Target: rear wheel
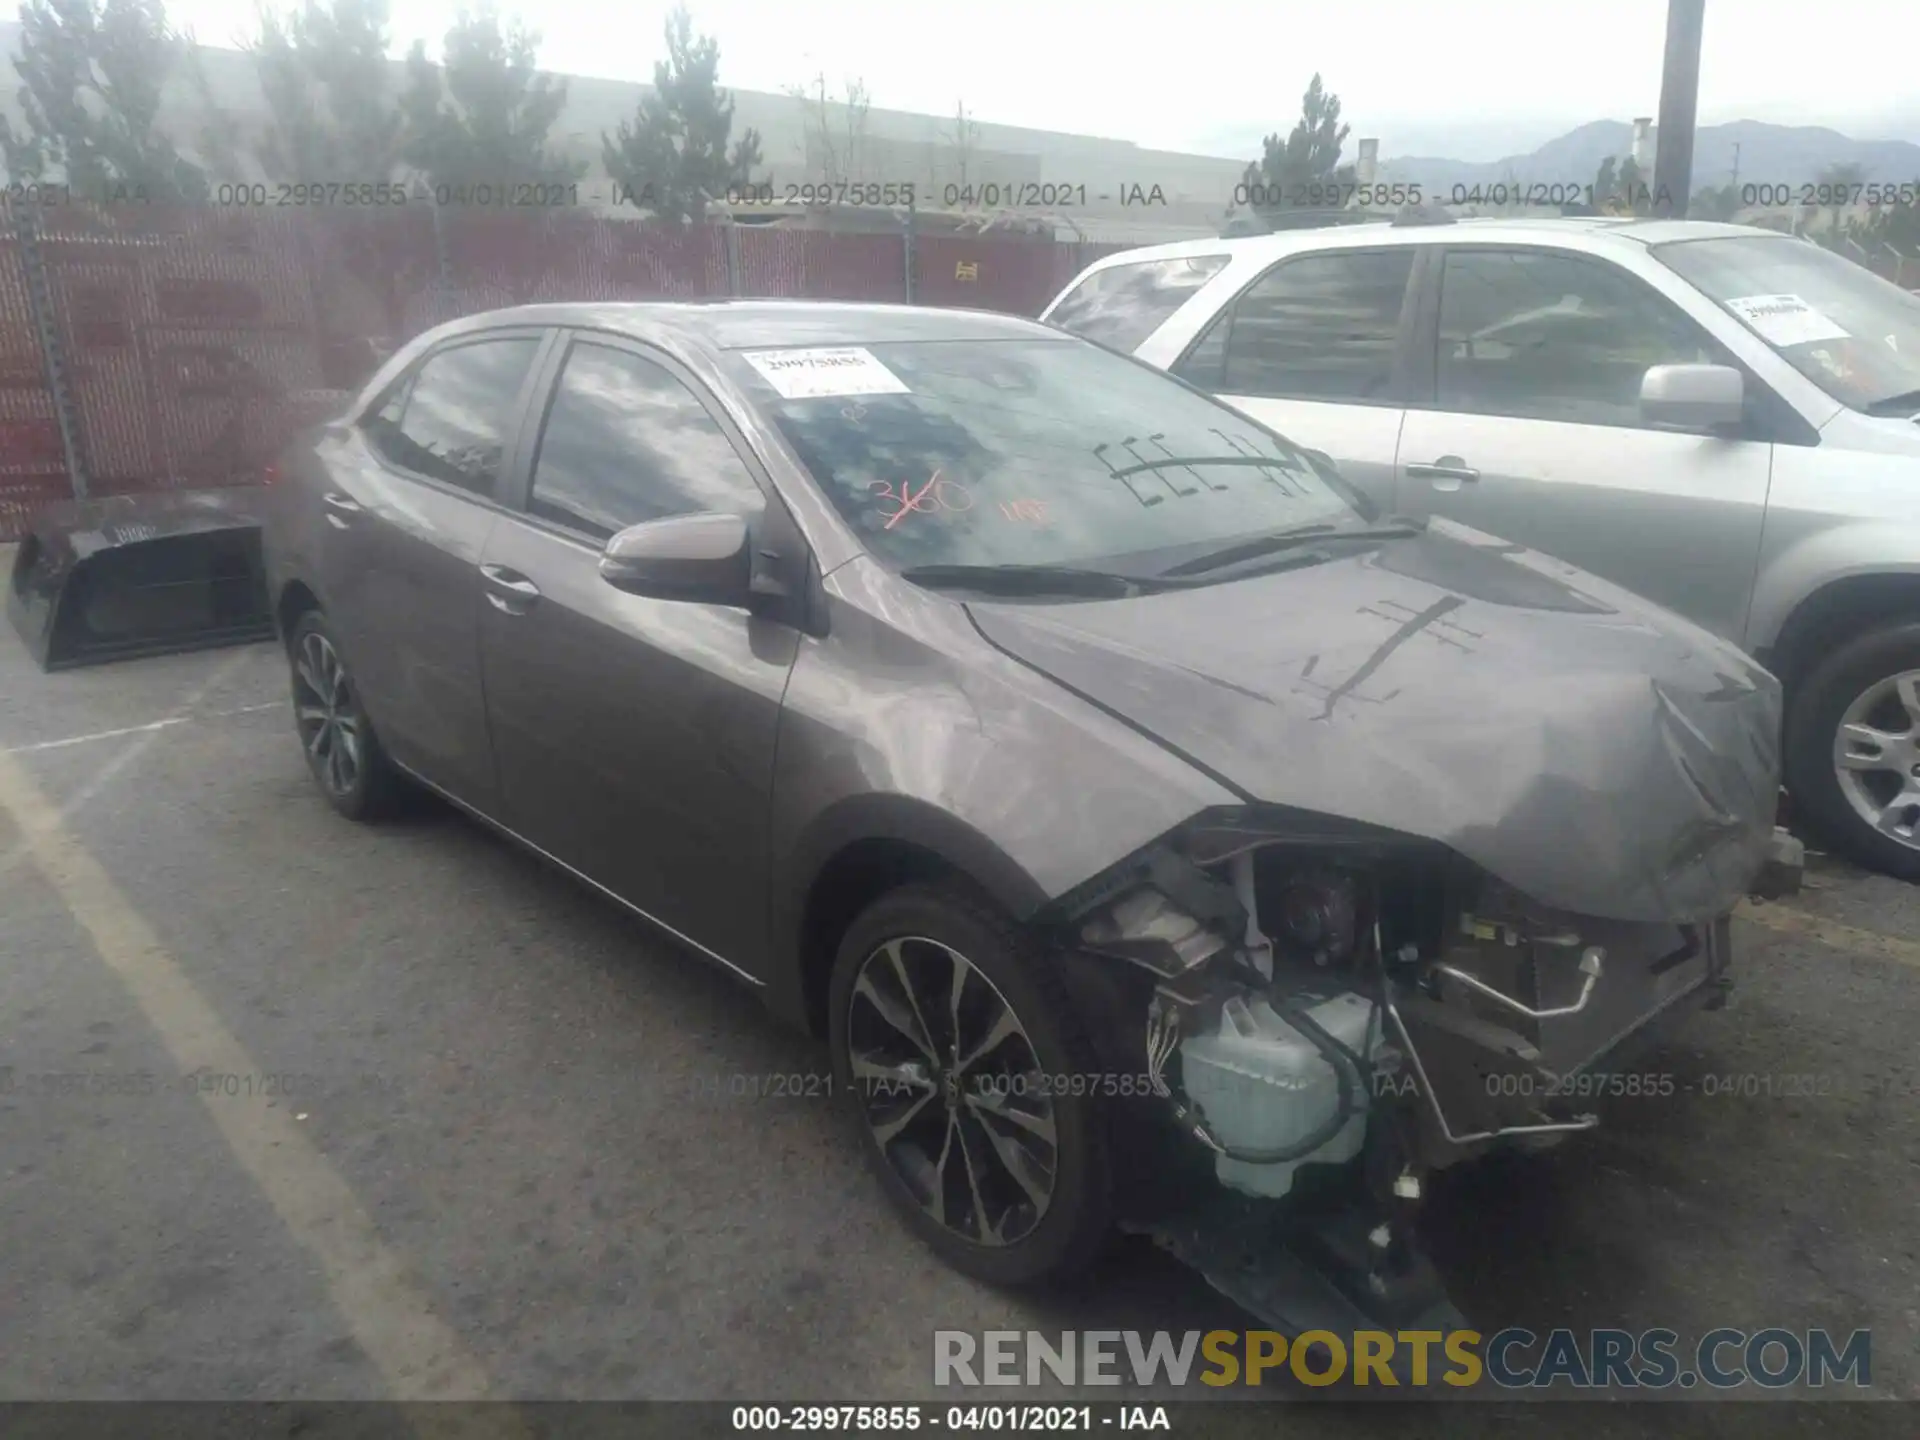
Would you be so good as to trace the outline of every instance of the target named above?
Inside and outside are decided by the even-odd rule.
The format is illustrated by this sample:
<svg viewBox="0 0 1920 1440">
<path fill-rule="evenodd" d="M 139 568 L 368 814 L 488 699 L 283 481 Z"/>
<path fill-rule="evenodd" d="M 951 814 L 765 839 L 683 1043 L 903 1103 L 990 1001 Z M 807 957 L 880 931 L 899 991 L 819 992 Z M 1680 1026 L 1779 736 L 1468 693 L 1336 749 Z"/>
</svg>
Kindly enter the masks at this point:
<svg viewBox="0 0 1920 1440">
<path fill-rule="evenodd" d="M 308 767 L 323 794 L 338 812 L 353 820 L 368 820 L 391 812 L 404 788 L 401 778 L 386 757 L 360 703 L 358 693 L 321 612 L 310 609 L 298 619 L 289 641 L 292 695 L 296 726 Z"/>
<path fill-rule="evenodd" d="M 1836 651 L 1807 675 L 1790 706 L 1786 734 L 1786 781 L 1798 807 L 1833 845 L 1866 866 L 1905 879 L 1920 880 L 1920 622 L 1872 631 Z"/>
<path fill-rule="evenodd" d="M 992 1283 L 1020 1284 L 1063 1277 L 1087 1265 L 1110 1234 L 1112 1201 L 1106 1114 L 1077 1014 L 1047 954 L 988 901 L 964 886 L 915 884 L 883 897 L 858 918 L 840 944 L 830 991 L 831 1046 L 837 1088 L 856 1113 L 869 1165 L 910 1227 L 956 1269 Z"/>
</svg>

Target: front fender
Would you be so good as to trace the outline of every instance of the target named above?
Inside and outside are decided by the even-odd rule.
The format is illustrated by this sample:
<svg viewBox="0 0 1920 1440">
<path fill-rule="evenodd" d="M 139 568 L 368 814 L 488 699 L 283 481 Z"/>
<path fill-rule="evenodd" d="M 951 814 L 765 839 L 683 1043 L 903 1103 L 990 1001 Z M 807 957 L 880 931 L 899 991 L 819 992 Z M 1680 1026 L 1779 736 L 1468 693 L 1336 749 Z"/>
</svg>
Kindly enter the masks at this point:
<svg viewBox="0 0 1920 1440">
<path fill-rule="evenodd" d="M 772 795 L 770 841 L 768 1000 L 782 1012 L 805 990 L 802 928 L 814 884 L 836 856 L 862 841 L 893 842 L 930 854 L 974 879 L 1017 918 L 1083 882 L 1204 809 L 1240 799 L 1147 737 L 986 643 L 958 602 L 892 584 L 863 558 L 840 568 L 828 579 L 829 635 L 803 642 L 784 697 Z"/>
<path fill-rule="evenodd" d="M 771 946 L 766 981 L 766 1001 L 779 1013 L 795 1019 L 805 1019 L 808 996 L 803 934 L 814 889 L 835 861 L 860 846 L 880 842 L 928 856 L 975 882 L 1013 918 L 1025 921 L 1050 898 L 1039 881 L 989 837 L 960 818 L 917 797 L 902 794 L 870 793 L 845 796 L 809 819 L 781 850 L 769 903 Z"/>
<path fill-rule="evenodd" d="M 1858 518 L 1797 537 L 1765 561 L 1757 580 L 1747 627 L 1746 648 L 1756 654 L 1776 651 L 1792 617 L 1819 594 L 1840 583 L 1871 576 L 1904 575 L 1920 580 L 1920 521 Z"/>
</svg>

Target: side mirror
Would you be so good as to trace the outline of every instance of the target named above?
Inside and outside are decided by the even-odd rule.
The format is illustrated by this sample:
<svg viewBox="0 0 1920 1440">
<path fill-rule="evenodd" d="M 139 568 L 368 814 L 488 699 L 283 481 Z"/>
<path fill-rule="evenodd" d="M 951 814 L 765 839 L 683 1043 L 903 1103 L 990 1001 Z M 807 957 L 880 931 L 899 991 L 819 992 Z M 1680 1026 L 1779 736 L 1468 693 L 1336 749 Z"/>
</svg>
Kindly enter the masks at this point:
<svg viewBox="0 0 1920 1440">
<path fill-rule="evenodd" d="M 750 526 L 741 515 L 708 513 L 677 516 L 635 524 L 609 538 L 598 567 L 606 582 L 625 592 L 653 598 L 745 607 L 749 604 L 751 567 Z"/>
<path fill-rule="evenodd" d="M 1736 429 L 1744 418 L 1744 376 L 1734 367 L 1710 364 L 1670 364 L 1650 367 L 1643 377 L 1639 400 L 1640 417 L 1651 427 L 1694 432 Z"/>
</svg>

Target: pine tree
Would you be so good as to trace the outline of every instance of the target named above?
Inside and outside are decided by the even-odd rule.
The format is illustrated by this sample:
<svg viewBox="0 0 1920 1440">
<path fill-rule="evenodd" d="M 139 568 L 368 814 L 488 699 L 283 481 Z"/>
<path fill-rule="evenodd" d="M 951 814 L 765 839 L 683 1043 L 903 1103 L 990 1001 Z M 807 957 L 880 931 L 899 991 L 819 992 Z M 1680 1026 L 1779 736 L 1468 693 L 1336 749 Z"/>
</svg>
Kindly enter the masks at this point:
<svg viewBox="0 0 1920 1440">
<path fill-rule="evenodd" d="M 1301 117 L 1283 142 L 1276 132 L 1264 138 L 1262 159 L 1246 169 L 1243 179 L 1254 209 L 1271 223 L 1291 208 L 1320 209 L 1341 208 L 1354 181 L 1354 168 L 1338 163 L 1351 127 L 1340 122 L 1341 104 L 1338 96 L 1325 90 L 1321 76 L 1316 73 L 1303 97 Z"/>
<path fill-rule="evenodd" d="M 156 127 L 162 87 L 184 49 L 156 0 L 27 0 L 20 9 L 20 52 L 13 63 L 20 78 L 19 101 L 26 122 L 24 135 L 0 115 L 0 146 L 11 181 L 64 182 L 77 199 L 174 203 L 205 200 L 207 179 Z"/>
<path fill-rule="evenodd" d="M 249 49 L 271 118 L 256 150 L 261 169 L 269 179 L 291 182 L 379 182 L 391 179 L 400 157 L 403 126 L 387 58 L 388 0 L 303 0 L 299 7 L 283 13 L 264 12 L 258 37 Z"/>
<path fill-rule="evenodd" d="M 423 44 L 416 42 L 408 59 L 409 78 L 401 106 L 406 128 L 403 158 L 454 199 L 485 194 L 497 199 L 499 186 L 578 181 L 586 168 L 549 148 L 548 133 L 567 103 L 565 80 L 539 73 L 535 64 L 538 36 L 515 20 L 504 31 L 495 12 L 463 13 L 446 36 L 441 67 L 428 62 Z"/>
<path fill-rule="evenodd" d="M 656 63 L 653 93 L 642 98 L 633 121 L 622 121 L 615 136 L 602 135 L 604 165 L 625 198 L 659 218 L 675 223 L 705 219 L 709 203 L 724 197 L 729 188 L 747 185 L 761 160 L 759 135 L 751 128 L 728 150 L 734 114 L 734 100 L 717 86 L 718 45 L 711 37 L 694 38 L 690 15 L 683 5 L 672 12 L 666 26 L 669 59 Z"/>
</svg>

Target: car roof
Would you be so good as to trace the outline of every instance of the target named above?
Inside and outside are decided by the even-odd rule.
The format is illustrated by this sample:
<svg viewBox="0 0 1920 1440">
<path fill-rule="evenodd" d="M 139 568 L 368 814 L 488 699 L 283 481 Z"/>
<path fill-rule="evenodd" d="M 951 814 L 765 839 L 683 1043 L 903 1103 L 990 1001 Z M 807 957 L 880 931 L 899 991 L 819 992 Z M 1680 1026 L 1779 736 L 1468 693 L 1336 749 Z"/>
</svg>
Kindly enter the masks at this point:
<svg viewBox="0 0 1920 1440">
<path fill-rule="evenodd" d="M 1477 217 L 1453 221 L 1406 224 L 1379 222 L 1284 230 L 1265 235 L 1187 240 L 1120 252 L 1093 263 L 1083 274 L 1114 265 L 1225 254 L 1262 263 L 1302 251 L 1443 242 L 1462 243 L 1540 244 L 1577 237 L 1580 248 L 1602 248 L 1617 241 L 1646 246 L 1678 241 L 1743 236 L 1783 237 L 1779 231 L 1727 223 L 1609 216 L 1554 216 L 1550 217 Z"/>
<path fill-rule="evenodd" d="M 869 304 L 800 300 L 714 300 L 708 301 L 569 303 L 520 306 L 471 315 L 436 332 L 443 335 L 520 325 L 569 326 L 607 331 L 681 350 L 689 343 L 711 351 L 743 349 L 854 345 L 889 342 L 1039 338 L 1064 341 L 1062 332 L 1030 320 L 994 312 L 891 304 Z"/>
<path fill-rule="evenodd" d="M 497 332 L 536 327 L 567 327 L 602 332 L 646 343 L 683 363 L 712 385 L 717 380 L 724 351 L 762 348 L 838 347 L 900 341 L 1042 340 L 1063 344 L 1087 344 L 1054 327 L 998 312 L 903 305 L 800 300 L 740 300 L 718 299 L 647 302 L 577 302 L 532 304 L 475 313 L 426 329 L 394 352 L 360 390 L 347 414 L 357 420 L 427 353 L 444 345 Z"/>
</svg>

